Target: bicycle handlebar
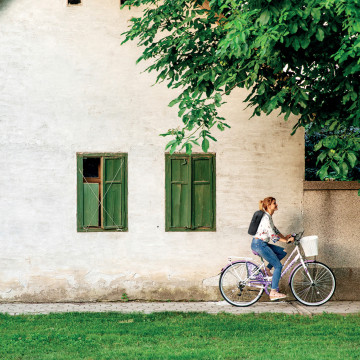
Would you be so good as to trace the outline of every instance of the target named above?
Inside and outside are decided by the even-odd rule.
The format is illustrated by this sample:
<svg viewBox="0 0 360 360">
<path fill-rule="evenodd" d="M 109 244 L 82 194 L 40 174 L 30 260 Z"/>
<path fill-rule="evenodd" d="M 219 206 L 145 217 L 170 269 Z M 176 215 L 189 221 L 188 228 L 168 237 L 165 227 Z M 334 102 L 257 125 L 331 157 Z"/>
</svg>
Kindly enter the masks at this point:
<svg viewBox="0 0 360 360">
<path fill-rule="evenodd" d="M 299 245 L 300 244 L 300 240 L 302 237 L 304 233 L 304 231 L 301 232 L 297 234 L 292 234 L 295 235 L 294 238 L 294 243 L 295 245 Z"/>
</svg>

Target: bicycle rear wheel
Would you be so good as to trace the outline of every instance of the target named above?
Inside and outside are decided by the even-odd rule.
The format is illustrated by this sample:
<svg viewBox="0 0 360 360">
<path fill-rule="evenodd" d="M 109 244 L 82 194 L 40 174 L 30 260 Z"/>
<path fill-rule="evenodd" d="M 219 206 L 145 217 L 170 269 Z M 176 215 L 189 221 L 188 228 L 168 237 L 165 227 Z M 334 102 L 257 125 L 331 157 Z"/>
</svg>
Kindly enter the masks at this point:
<svg viewBox="0 0 360 360">
<path fill-rule="evenodd" d="M 327 302 L 334 294 L 336 283 L 335 277 L 332 271 L 325 265 L 319 262 L 305 262 L 308 273 L 301 264 L 296 267 L 291 277 L 290 282 L 291 291 L 296 299 L 303 304 L 310 306 L 318 306 Z"/>
<path fill-rule="evenodd" d="M 262 277 L 262 276 L 259 272 L 257 265 L 248 261 L 238 261 L 227 267 L 222 273 L 219 280 L 219 285 L 220 291 L 224 299 L 233 306 L 244 307 L 251 305 L 258 301 L 262 295 L 264 285 L 255 279 Z M 251 276 L 252 272 L 258 275 Z"/>
</svg>

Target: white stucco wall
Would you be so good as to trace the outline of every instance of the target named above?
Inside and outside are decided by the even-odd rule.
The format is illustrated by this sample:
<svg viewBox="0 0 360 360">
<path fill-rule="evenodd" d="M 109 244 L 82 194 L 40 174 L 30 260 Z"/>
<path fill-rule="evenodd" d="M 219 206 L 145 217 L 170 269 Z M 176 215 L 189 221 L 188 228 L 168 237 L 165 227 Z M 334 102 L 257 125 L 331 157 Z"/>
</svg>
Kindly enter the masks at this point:
<svg viewBox="0 0 360 360">
<path fill-rule="evenodd" d="M 141 52 L 133 42 L 120 47 L 122 32 L 127 29 L 129 19 L 140 11 L 119 10 L 119 0 L 84 0 L 81 6 L 66 7 L 66 0 L 6 0 L 0 4 L 0 149 L 1 153 L 0 192 L 0 301 L 55 301 L 118 300 L 125 292 L 129 298 L 166 299 L 214 299 L 218 297 L 216 276 L 227 260 L 227 255 L 250 255 L 250 237 L 247 233 L 248 225 L 260 199 L 271 195 L 277 198 L 280 210 L 274 217 L 277 227 L 285 233 L 301 228 L 302 186 L 304 167 L 303 133 L 290 137 L 293 121 L 285 122 L 276 115 L 249 120 L 251 109 L 244 110 L 245 91 L 235 91 L 227 100 L 222 112 L 233 128 L 217 135 L 219 142 L 211 145 L 210 151 L 216 153 L 216 207 L 216 232 L 178 233 L 165 233 L 164 146 L 168 140 L 157 135 L 178 124 L 177 109 L 166 106 L 175 96 L 165 85 L 152 86 L 156 75 L 140 74 L 146 64 L 134 65 Z M 76 152 L 128 152 L 128 233 L 77 233 L 76 228 Z"/>
</svg>

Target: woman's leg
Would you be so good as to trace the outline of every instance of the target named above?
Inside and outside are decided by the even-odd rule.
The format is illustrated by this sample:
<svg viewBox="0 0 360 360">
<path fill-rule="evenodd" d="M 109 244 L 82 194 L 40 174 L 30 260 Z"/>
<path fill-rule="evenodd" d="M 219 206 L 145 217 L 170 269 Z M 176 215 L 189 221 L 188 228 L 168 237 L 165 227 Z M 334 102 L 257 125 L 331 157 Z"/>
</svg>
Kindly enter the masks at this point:
<svg viewBox="0 0 360 360">
<path fill-rule="evenodd" d="M 270 244 L 268 242 L 268 245 L 273 251 L 276 255 L 280 261 L 284 258 L 287 254 L 284 248 L 276 245 Z M 268 263 L 267 267 L 268 269 L 272 269 L 273 267 L 273 265 L 269 263 Z"/>
<path fill-rule="evenodd" d="M 278 288 L 279 281 L 281 275 L 282 265 L 279 259 L 275 253 L 269 245 L 265 242 L 259 239 L 254 238 L 252 242 L 251 248 L 258 253 L 275 268 L 272 280 L 272 284 L 271 288 L 275 290 Z"/>
</svg>

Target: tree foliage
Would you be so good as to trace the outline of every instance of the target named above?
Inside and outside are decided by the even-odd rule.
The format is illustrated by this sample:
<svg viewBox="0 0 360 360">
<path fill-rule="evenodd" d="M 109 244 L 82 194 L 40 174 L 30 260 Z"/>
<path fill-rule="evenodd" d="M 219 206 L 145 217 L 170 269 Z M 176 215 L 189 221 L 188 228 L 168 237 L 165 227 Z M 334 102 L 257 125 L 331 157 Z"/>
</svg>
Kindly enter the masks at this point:
<svg viewBox="0 0 360 360">
<path fill-rule="evenodd" d="M 319 132 L 315 132 L 305 131 L 305 180 L 312 181 L 319 180 L 319 173 L 325 170 L 325 173 L 321 175 L 324 180 L 353 180 L 360 179 L 360 162 L 356 162 L 356 156 L 353 151 L 354 145 L 349 137 L 355 137 L 355 129 L 350 128 L 346 134 L 337 131 L 323 130 Z M 336 163 L 332 162 L 332 157 L 337 158 L 344 156 L 351 165 L 349 167 L 346 162 L 342 162 L 339 169 Z M 336 142 L 338 152 L 334 152 L 332 148 Z M 342 140 L 345 135 L 346 141 Z"/>
<path fill-rule="evenodd" d="M 167 147 L 173 152 L 180 147 L 190 153 L 194 145 L 201 145 L 204 152 L 208 150 L 210 140 L 217 141 L 211 132 L 215 126 L 221 131 L 229 126 L 224 118 L 219 115 L 219 109 L 227 95 L 237 87 L 249 89 L 247 103 L 254 108 L 253 116 L 259 116 L 263 113 L 268 114 L 276 110 L 287 120 L 291 113 L 298 116 L 293 128 L 293 134 L 300 127 L 306 127 L 310 133 L 330 131 L 329 135 L 319 141 L 315 146 L 319 154 L 318 161 L 321 166 L 318 174 L 321 179 L 325 179 L 330 170 L 334 171 L 336 178 L 345 179 L 349 170 L 355 167 L 359 160 L 360 142 L 359 138 L 360 118 L 360 37 L 360 2 L 356 0 L 215 0 L 208 1 L 200 0 L 128 0 L 124 6 L 145 6 L 141 17 L 132 18 L 130 28 L 125 34 L 125 42 L 136 39 L 144 50 L 138 61 L 152 59 L 146 71 L 157 71 L 157 82 L 166 81 L 168 88 L 181 89 L 180 95 L 168 105 L 178 105 L 182 125 L 167 132 L 163 136 L 174 135 Z"/>
</svg>

